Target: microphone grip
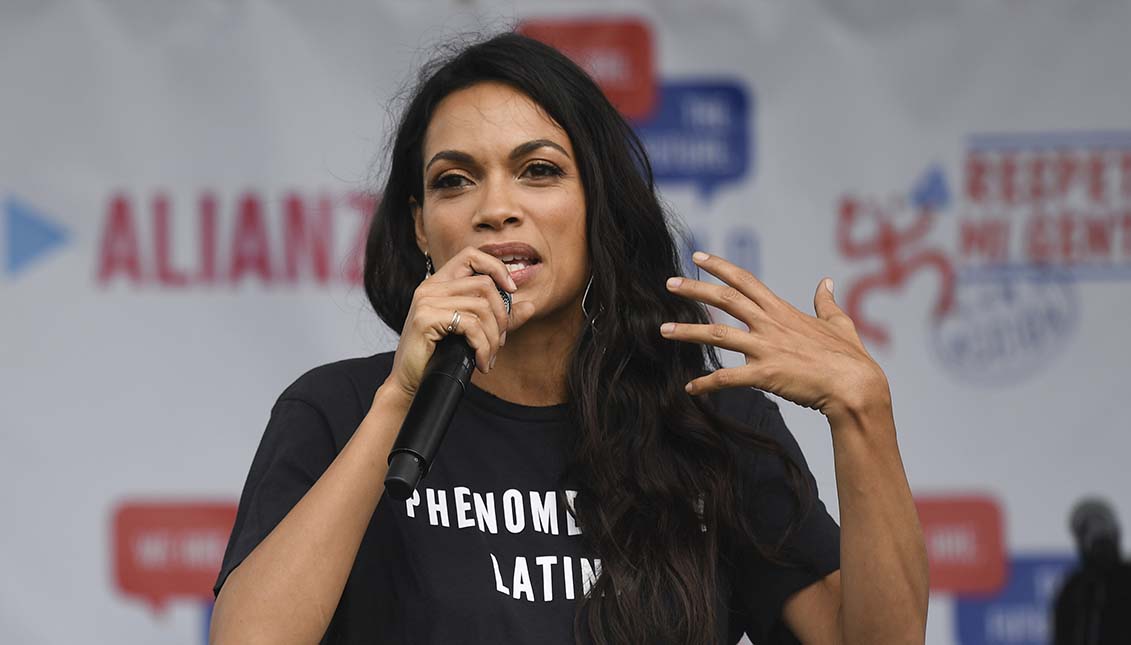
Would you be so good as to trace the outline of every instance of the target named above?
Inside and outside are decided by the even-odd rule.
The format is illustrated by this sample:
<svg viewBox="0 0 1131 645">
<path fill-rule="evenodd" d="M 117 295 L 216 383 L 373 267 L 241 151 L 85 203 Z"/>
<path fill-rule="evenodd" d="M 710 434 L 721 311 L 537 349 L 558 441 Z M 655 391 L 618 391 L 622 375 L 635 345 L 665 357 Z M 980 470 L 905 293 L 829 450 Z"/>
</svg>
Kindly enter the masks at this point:
<svg viewBox="0 0 1131 645">
<path fill-rule="evenodd" d="M 406 500 L 412 495 L 421 480 L 428 472 L 464 392 L 475 364 L 474 352 L 463 336 L 450 335 L 440 340 L 422 375 L 421 383 L 411 404 L 388 459 L 388 469 L 385 481 L 385 490 L 397 500 Z"/>
</svg>

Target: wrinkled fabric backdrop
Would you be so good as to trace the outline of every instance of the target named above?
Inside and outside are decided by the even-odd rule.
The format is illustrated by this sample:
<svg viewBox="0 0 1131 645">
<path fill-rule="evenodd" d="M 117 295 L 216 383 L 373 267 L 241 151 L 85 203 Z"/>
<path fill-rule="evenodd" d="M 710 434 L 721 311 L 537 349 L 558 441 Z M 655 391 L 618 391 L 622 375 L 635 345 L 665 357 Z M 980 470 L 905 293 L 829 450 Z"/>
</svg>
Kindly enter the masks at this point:
<svg viewBox="0 0 1131 645">
<path fill-rule="evenodd" d="M 0 391 L 3 397 L 0 493 L 6 518 L 0 552 L 0 641 L 7 643 L 203 643 L 211 605 L 209 593 L 241 487 L 271 406 L 285 385 L 316 364 L 395 348 L 396 338 L 371 312 L 360 286 L 358 245 L 375 196 L 396 97 L 440 44 L 467 32 L 489 33 L 510 25 L 557 44 L 591 71 L 648 142 L 664 199 L 702 248 L 742 264 L 805 312 L 819 279 L 827 274 L 891 381 L 903 456 L 930 544 L 933 589 L 929 643 L 1045 643 L 1048 603 L 1076 557 L 1066 515 L 1081 496 L 1100 495 L 1131 517 L 1130 479 L 1121 463 L 1131 452 L 1125 413 L 1131 309 L 1131 74 L 1131 8 L 1123 2 L 837 0 L 700 2 L 214 2 L 18 1 L 0 6 L 0 303 Z M 784 413 L 811 463 L 831 512 L 838 513 L 828 426 L 818 414 L 786 403 Z"/>
</svg>

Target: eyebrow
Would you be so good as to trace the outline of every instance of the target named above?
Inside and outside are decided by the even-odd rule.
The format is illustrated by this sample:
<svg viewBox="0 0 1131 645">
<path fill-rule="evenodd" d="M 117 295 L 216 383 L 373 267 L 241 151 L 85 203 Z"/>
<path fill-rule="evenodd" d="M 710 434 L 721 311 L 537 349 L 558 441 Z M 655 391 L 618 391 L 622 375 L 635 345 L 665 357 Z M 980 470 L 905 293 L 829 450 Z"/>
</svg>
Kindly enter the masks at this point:
<svg viewBox="0 0 1131 645">
<path fill-rule="evenodd" d="M 515 160 L 543 147 L 549 147 L 557 150 L 567 157 L 571 158 L 568 152 L 560 145 L 548 139 L 536 139 L 521 144 L 515 147 L 508 156 L 508 160 Z M 453 162 L 473 165 L 477 163 L 473 157 L 467 153 L 455 150 L 443 150 L 438 152 L 430 159 L 425 167 L 425 173 L 436 162 L 442 160 L 448 160 Z"/>
<path fill-rule="evenodd" d="M 509 159 L 513 161 L 538 149 L 544 147 L 549 147 L 557 150 L 568 158 L 571 158 L 567 151 L 560 145 L 548 139 L 536 139 L 516 146 L 509 155 Z"/>
</svg>

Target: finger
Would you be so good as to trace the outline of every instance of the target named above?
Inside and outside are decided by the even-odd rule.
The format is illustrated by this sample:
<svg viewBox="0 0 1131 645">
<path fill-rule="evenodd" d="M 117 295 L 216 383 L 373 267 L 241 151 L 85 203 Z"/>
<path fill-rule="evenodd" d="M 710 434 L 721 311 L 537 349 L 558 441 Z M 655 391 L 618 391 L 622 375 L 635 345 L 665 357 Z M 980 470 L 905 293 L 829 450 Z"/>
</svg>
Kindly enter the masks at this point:
<svg viewBox="0 0 1131 645">
<path fill-rule="evenodd" d="M 489 372 L 496 350 L 489 340 L 489 335 L 481 323 L 481 319 L 472 312 L 469 319 L 465 315 L 461 320 L 458 327 L 467 340 L 469 345 L 475 350 L 476 369 L 485 374 Z"/>
<path fill-rule="evenodd" d="M 749 332 L 724 324 L 694 324 L 669 322 L 661 325 L 660 332 L 666 339 L 712 345 L 724 349 L 739 352 L 748 355 L 755 355 L 759 348 L 755 337 Z"/>
<path fill-rule="evenodd" d="M 839 306 L 835 301 L 833 289 L 834 285 L 831 278 L 824 278 L 818 285 L 814 297 L 814 310 L 817 317 L 847 330 L 854 330 L 854 326 L 850 318 Z"/>
<path fill-rule="evenodd" d="M 497 353 L 500 333 L 494 321 L 494 317 L 483 298 L 476 296 L 463 296 L 438 299 L 430 299 L 422 304 L 431 312 L 427 320 L 433 321 L 432 327 L 438 332 L 440 337 L 453 334 L 466 336 L 470 346 L 475 350 L 477 366 L 484 370 L 488 367 L 491 358 Z M 460 320 L 452 332 L 446 331 L 455 311 L 460 311 Z"/>
<path fill-rule="evenodd" d="M 493 283 L 484 287 L 489 290 L 486 296 L 472 297 L 472 302 L 469 308 L 474 314 L 478 323 L 486 335 L 490 346 L 488 359 L 489 363 L 493 360 L 502 344 L 502 335 L 506 328 L 506 317 L 500 297 Z M 503 318 L 503 326 L 499 325 L 498 318 L 501 314 Z M 490 277 L 484 276 L 478 277 L 490 281 Z M 489 369 L 490 364 L 483 366 Z"/>
<path fill-rule="evenodd" d="M 709 374 L 692 380 L 685 386 L 685 390 L 691 395 L 700 395 L 719 390 L 740 386 L 759 387 L 762 377 L 758 369 L 749 365 L 736 367 L 719 369 Z"/>
<path fill-rule="evenodd" d="M 824 278 L 818 285 L 814 298 L 814 309 L 818 318 L 827 322 L 839 331 L 840 336 L 850 341 L 867 355 L 870 355 L 856 328 L 855 324 L 849 315 L 843 311 L 835 301 L 834 284 L 832 278 Z"/>
<path fill-rule="evenodd" d="M 518 290 L 504 263 L 497 258 L 473 247 L 466 247 L 436 270 L 436 275 L 443 275 L 442 280 L 447 281 L 479 274 L 490 275 L 498 286 L 512 293 Z"/>
<path fill-rule="evenodd" d="M 692 257 L 695 264 L 733 287 L 742 293 L 755 303 L 764 309 L 780 303 L 780 299 L 763 283 L 748 271 L 718 256 L 710 255 L 701 251 L 696 251 Z"/>
<path fill-rule="evenodd" d="M 424 286 L 424 298 L 439 298 L 446 299 L 454 297 L 467 296 L 473 294 L 483 299 L 485 304 L 489 307 L 491 316 L 494 320 L 498 329 L 503 333 L 508 327 L 508 314 L 506 305 L 493 278 L 487 275 L 478 274 L 471 276 Z"/>
<path fill-rule="evenodd" d="M 757 320 L 766 314 L 760 307 L 743 293 L 732 286 L 714 285 L 698 280 L 678 276 L 667 279 L 666 287 L 673 293 L 699 301 L 717 308 L 752 327 Z"/>
<path fill-rule="evenodd" d="M 535 303 L 528 301 L 518 301 L 513 303 L 508 325 L 508 331 L 519 329 L 528 321 L 532 318 L 536 311 Z"/>
<path fill-rule="evenodd" d="M 814 297 L 814 310 L 818 318 L 823 320 L 827 320 L 832 316 L 840 311 L 833 298 L 833 287 L 832 280 L 826 277 L 819 282 Z"/>
</svg>

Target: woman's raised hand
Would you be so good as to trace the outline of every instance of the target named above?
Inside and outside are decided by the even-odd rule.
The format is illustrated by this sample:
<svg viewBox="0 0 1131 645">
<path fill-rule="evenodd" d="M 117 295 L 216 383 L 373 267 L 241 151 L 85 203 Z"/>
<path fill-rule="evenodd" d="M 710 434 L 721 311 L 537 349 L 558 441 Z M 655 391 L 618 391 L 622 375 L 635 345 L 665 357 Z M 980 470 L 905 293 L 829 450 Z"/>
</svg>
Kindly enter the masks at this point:
<svg viewBox="0 0 1131 645">
<path fill-rule="evenodd" d="M 851 320 L 834 301 L 831 280 L 822 280 L 814 297 L 815 317 L 803 313 L 776 295 L 751 273 L 721 258 L 699 252 L 692 257 L 698 266 L 721 279 L 727 285 L 716 285 L 689 278 L 674 277 L 668 280 L 668 291 L 721 309 L 746 325 L 748 330 L 718 323 L 706 325 L 677 322 L 664 323 L 660 333 L 668 339 L 707 344 L 742 353 L 746 359 L 746 365 L 720 369 L 688 383 L 688 392 L 699 394 L 730 387 L 751 386 L 780 396 L 797 404 L 819 410 L 829 419 L 861 410 L 876 404 L 890 405 L 890 391 L 883 371 L 867 352 Z"/>
<path fill-rule="evenodd" d="M 500 288 L 512 293 L 517 290 L 503 261 L 474 247 L 468 246 L 447 261 L 417 287 L 401 333 L 391 373 L 386 382 L 394 384 L 410 397 L 414 396 L 422 378 L 424 369 L 438 342 L 447 335 L 455 310 L 460 312 L 459 322 L 451 333 L 464 336 L 475 353 L 476 368 L 484 373 L 488 372 L 500 347 L 504 344 L 506 331 L 520 328 L 535 312 L 532 302 L 514 302 L 509 316 L 500 293 Z"/>
</svg>

